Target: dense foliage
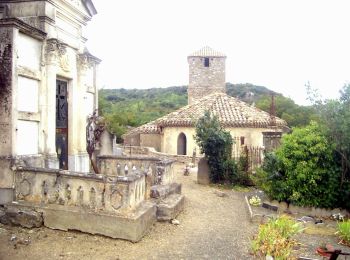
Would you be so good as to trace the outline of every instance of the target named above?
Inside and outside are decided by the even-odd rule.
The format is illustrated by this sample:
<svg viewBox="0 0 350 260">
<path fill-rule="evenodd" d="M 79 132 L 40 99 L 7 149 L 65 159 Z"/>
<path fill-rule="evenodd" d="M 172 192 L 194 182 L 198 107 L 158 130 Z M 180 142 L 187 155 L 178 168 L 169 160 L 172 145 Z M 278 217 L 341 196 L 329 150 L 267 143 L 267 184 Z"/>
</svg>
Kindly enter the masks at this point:
<svg viewBox="0 0 350 260">
<path fill-rule="evenodd" d="M 301 205 L 323 207 L 332 207 L 339 204 L 340 173 L 340 169 L 333 159 L 335 146 L 328 141 L 319 124 L 313 122 L 305 128 L 295 128 L 292 134 L 284 136 L 282 140 L 282 145 L 276 150 L 275 154 L 270 154 L 266 156 L 264 164 L 258 175 L 260 178 L 260 184 L 267 194 L 280 201 L 286 201 L 297 205 Z"/>
<path fill-rule="evenodd" d="M 212 182 L 216 183 L 230 180 L 232 175 L 237 171 L 237 167 L 235 163 L 231 160 L 231 155 L 233 140 L 229 132 L 225 131 L 221 126 L 216 116 L 212 116 L 207 110 L 204 116 L 197 121 L 196 128 L 196 132 L 195 139 L 197 143 L 201 150 L 201 153 L 204 153 L 206 158 L 207 158 L 210 169 L 210 178 Z"/>
<path fill-rule="evenodd" d="M 263 167 L 258 172 L 256 180 L 259 185 L 273 198 L 301 205 L 325 207 L 340 207 L 350 209 L 350 119 L 350 85 L 345 85 L 340 94 L 340 98 L 336 100 L 323 100 L 318 96 L 316 91 L 309 89 L 309 97 L 313 104 L 313 109 L 315 112 L 317 123 L 313 123 L 303 128 L 298 128 L 294 129 L 292 134 L 283 137 L 281 147 L 273 154 L 268 154 L 265 159 Z"/>
<path fill-rule="evenodd" d="M 128 126 L 135 127 L 154 120 L 171 112 L 183 106 L 187 105 L 187 86 L 181 86 L 177 87 L 160 88 L 142 89 L 103 89 L 99 91 L 99 111 L 107 120 L 110 130 L 115 133 L 119 137 L 126 132 Z M 304 125 L 308 123 L 312 113 L 309 107 L 298 106 L 291 100 L 262 86 L 257 86 L 250 84 L 236 84 L 226 83 L 227 94 L 238 98 L 250 104 L 256 104 L 260 109 L 270 112 L 271 94 L 276 95 L 276 106 L 277 116 L 281 117 L 286 120 L 289 126 L 293 126 Z"/>
</svg>

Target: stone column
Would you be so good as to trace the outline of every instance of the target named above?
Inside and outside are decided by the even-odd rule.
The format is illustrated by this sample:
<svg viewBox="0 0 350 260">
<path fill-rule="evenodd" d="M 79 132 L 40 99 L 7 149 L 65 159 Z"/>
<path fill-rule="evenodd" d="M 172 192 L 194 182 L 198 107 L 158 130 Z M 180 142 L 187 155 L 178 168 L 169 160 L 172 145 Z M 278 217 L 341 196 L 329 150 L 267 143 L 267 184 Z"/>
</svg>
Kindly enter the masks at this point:
<svg viewBox="0 0 350 260">
<path fill-rule="evenodd" d="M 78 87 L 77 85 L 79 96 L 80 106 L 78 118 L 77 117 L 79 128 L 78 143 L 78 154 L 76 157 L 77 161 L 76 168 L 77 171 L 88 172 L 90 171 L 90 166 L 89 168 L 90 163 L 88 154 L 86 150 L 86 134 L 87 118 L 87 114 L 85 109 L 86 95 L 87 90 L 85 85 L 88 68 L 92 65 L 89 62 L 89 57 L 85 54 L 77 54 L 77 63 L 78 83 Z"/>
<path fill-rule="evenodd" d="M 46 135 L 45 156 L 46 154 L 45 167 L 52 168 L 59 169 L 59 162 L 57 157 L 56 148 L 56 79 L 58 59 L 57 39 L 48 39 L 46 42 L 46 105 Z"/>
</svg>

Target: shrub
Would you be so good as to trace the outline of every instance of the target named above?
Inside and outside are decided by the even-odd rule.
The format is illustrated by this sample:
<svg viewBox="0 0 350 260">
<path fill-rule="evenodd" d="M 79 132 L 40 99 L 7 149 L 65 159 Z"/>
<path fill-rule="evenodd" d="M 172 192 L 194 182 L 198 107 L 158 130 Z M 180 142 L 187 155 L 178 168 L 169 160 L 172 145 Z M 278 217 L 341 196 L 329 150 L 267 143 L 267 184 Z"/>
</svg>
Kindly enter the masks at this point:
<svg viewBox="0 0 350 260">
<path fill-rule="evenodd" d="M 337 234 L 339 237 L 341 241 L 340 242 L 346 245 L 350 246 L 350 220 L 346 220 L 346 221 L 339 222 L 337 226 Z"/>
<path fill-rule="evenodd" d="M 265 256 L 268 255 L 272 256 L 275 259 L 291 259 L 290 256 L 293 246 L 296 245 L 296 240 L 293 239 L 293 236 L 302 231 L 301 225 L 289 217 L 287 216 L 282 216 L 275 219 L 269 220 L 266 224 L 260 225 L 258 233 L 256 237 L 252 242 L 252 248 L 255 255 Z"/>
<path fill-rule="evenodd" d="M 220 182 L 229 181 L 233 178 L 236 172 L 236 165 L 231 162 L 231 155 L 233 140 L 229 132 L 226 131 L 221 127 L 217 117 L 211 115 L 207 110 L 203 117 L 199 119 L 196 125 L 196 134 L 195 139 L 200 148 L 202 153 L 204 153 L 208 161 L 210 169 L 210 178 L 212 182 L 216 183 Z"/>
<path fill-rule="evenodd" d="M 287 135 L 282 138 L 282 145 L 276 150 L 275 154 L 271 154 L 266 156 L 263 166 L 257 174 L 258 183 L 269 196 L 280 201 L 285 201 L 302 206 L 329 207 L 339 206 L 339 195 L 341 176 L 341 171 L 334 161 L 334 145 L 328 142 L 326 137 L 317 123 L 313 122 L 309 126 L 302 128 L 295 128 L 292 134 Z"/>
</svg>

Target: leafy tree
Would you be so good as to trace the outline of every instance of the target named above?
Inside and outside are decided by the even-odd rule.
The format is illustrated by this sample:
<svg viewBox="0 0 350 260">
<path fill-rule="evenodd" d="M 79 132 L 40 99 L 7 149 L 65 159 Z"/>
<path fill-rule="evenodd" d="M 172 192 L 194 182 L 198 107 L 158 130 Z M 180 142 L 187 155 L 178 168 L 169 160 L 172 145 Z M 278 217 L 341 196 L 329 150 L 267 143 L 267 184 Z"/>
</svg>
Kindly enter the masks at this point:
<svg viewBox="0 0 350 260">
<path fill-rule="evenodd" d="M 295 128 L 292 134 L 287 135 L 282 138 L 282 144 L 276 151 L 275 155 L 268 155 L 259 174 L 262 187 L 271 197 L 280 201 L 286 201 L 298 205 L 324 207 L 333 207 L 339 204 L 340 172 L 340 168 L 334 161 L 334 157 L 335 145 L 328 141 L 323 129 L 317 122 L 313 122 L 304 128 Z"/>
<path fill-rule="evenodd" d="M 350 197 L 350 124 L 350 84 L 346 84 L 340 92 L 340 98 L 336 100 L 323 99 L 316 90 L 311 89 L 310 85 L 306 85 L 309 93 L 309 100 L 313 102 L 315 109 L 318 113 L 318 120 L 325 130 L 326 135 L 330 142 L 334 143 L 336 153 L 334 157 L 335 162 L 341 167 L 341 186 L 339 190 L 341 194 L 341 198 L 345 206 L 350 209 L 350 202 L 348 198 Z"/>
<path fill-rule="evenodd" d="M 233 140 L 229 132 L 226 131 L 221 127 L 217 117 L 211 115 L 209 111 L 206 111 L 203 117 L 199 119 L 196 125 L 196 132 L 195 139 L 200 148 L 202 154 L 203 152 L 207 158 L 210 169 L 210 177 L 212 182 L 216 183 L 230 180 L 231 171 L 236 172 L 237 167 L 234 162 L 231 161 L 231 156 Z"/>
</svg>

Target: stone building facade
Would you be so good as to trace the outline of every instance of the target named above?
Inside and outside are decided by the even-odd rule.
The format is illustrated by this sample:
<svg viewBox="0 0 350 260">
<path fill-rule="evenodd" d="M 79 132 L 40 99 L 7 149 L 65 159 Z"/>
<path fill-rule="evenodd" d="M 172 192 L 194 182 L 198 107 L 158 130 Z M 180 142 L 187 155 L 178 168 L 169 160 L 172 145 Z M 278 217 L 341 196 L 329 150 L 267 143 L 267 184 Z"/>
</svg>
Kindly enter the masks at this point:
<svg viewBox="0 0 350 260">
<path fill-rule="evenodd" d="M 272 144 L 276 144 L 275 140 L 270 139 L 276 137 L 280 138 L 282 133 L 288 129 L 287 125 L 285 121 L 259 109 L 226 94 L 225 85 L 225 66 L 226 56 L 208 47 L 205 47 L 200 50 L 188 56 L 189 70 L 188 105 L 156 120 L 129 131 L 124 137 L 124 144 L 138 146 L 147 146 L 155 148 L 157 151 L 174 155 L 192 155 L 194 151 L 200 151 L 194 139 L 195 133 L 195 125 L 199 118 L 203 116 L 205 111 L 209 111 L 213 114 L 217 116 L 222 126 L 230 132 L 235 142 L 233 149 L 233 155 L 239 157 L 243 147 L 252 147 L 254 151 L 261 151 L 265 149 L 264 145 Z"/>
<path fill-rule="evenodd" d="M 97 107 L 97 87 L 98 83 L 97 74 L 100 60 L 89 53 L 85 46 L 84 27 L 96 12 L 93 3 L 89 0 L 62 0 L 52 1 L 2 0 L 0 4 L 0 197 L 4 200 L 12 196 L 13 176 L 11 168 L 18 163 L 28 166 L 42 167 L 85 172 L 89 172 L 89 159 L 86 149 L 86 135 L 85 131 L 87 115 L 92 113 Z"/>
</svg>

